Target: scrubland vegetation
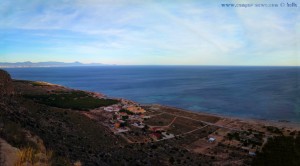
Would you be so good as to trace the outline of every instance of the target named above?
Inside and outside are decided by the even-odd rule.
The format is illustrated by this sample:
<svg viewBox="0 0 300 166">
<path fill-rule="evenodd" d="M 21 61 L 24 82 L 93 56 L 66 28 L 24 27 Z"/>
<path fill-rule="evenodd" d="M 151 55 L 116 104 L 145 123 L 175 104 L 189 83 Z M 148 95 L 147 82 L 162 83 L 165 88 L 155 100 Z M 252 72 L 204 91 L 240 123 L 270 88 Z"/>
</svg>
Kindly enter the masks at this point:
<svg viewBox="0 0 300 166">
<path fill-rule="evenodd" d="M 52 94 L 31 95 L 24 95 L 24 97 L 35 100 L 39 103 L 54 107 L 71 109 L 80 110 L 86 110 L 96 108 L 103 106 L 108 106 L 117 103 L 117 101 L 116 100 L 108 99 L 101 99 L 93 97 L 82 91 L 73 91 L 69 92 L 63 92 Z"/>
<path fill-rule="evenodd" d="M 65 166 L 74 165 L 252 165 L 300 165 L 300 133 L 295 130 L 287 130 L 271 126 L 259 126 L 234 120 L 222 121 L 218 123 L 221 117 L 197 114 L 166 107 L 144 107 L 151 118 L 144 121 L 146 128 L 142 129 L 130 126 L 131 130 L 124 133 L 115 133 L 109 129 L 113 126 L 105 125 L 105 121 L 109 122 L 116 115 L 112 112 L 106 112 L 99 107 L 115 104 L 119 101 L 110 99 L 98 98 L 87 92 L 69 89 L 62 87 L 45 83 L 26 81 L 17 81 L 17 95 L 4 98 L 0 98 L 0 138 L 4 139 L 11 145 L 19 149 L 16 165 L 61 165 Z M 143 138 L 153 132 L 148 128 L 161 128 L 167 132 L 175 135 L 169 139 L 153 139 L 143 142 Z M 133 113 L 123 108 L 119 112 L 126 115 L 126 121 Z M 90 117 L 87 115 L 98 115 L 99 119 Z M 256 150 L 254 155 L 249 155 L 250 150 Z M 208 142 L 209 138 L 215 138 L 214 142 Z M 4 162 L 0 155 L 0 165 Z M 39 138 L 37 142 L 33 137 Z"/>
<path fill-rule="evenodd" d="M 254 160 L 252 165 L 255 166 L 265 166 L 269 165 L 276 166 L 276 165 L 281 166 L 285 166 L 283 165 L 290 166 L 299 166 L 300 164 L 300 133 L 296 136 L 277 136 L 273 138 L 269 138 L 267 144 L 263 147 L 262 152 L 258 153 L 257 157 Z"/>
</svg>

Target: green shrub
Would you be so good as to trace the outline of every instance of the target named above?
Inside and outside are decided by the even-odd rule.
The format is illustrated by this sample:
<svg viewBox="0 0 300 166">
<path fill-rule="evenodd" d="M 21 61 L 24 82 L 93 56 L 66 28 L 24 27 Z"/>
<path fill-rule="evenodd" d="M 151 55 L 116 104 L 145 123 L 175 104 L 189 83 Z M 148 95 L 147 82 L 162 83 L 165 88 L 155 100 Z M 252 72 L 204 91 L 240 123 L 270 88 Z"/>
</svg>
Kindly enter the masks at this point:
<svg viewBox="0 0 300 166">
<path fill-rule="evenodd" d="M 300 164 L 300 138 L 299 136 L 295 138 L 294 137 L 286 136 L 278 136 L 273 138 L 269 138 L 267 143 L 263 148 L 261 153 L 259 153 L 253 161 L 252 165 L 258 166 L 263 165 L 276 165 L 281 166 L 285 165 L 292 166 L 299 166 Z"/>
<path fill-rule="evenodd" d="M 44 95 L 25 95 L 24 97 L 35 100 L 39 103 L 55 107 L 72 109 L 86 111 L 103 106 L 107 106 L 112 105 L 118 103 L 118 101 L 117 100 L 107 99 L 101 99 L 93 97 L 82 91 L 74 91 L 70 93 L 63 93 Z"/>
</svg>

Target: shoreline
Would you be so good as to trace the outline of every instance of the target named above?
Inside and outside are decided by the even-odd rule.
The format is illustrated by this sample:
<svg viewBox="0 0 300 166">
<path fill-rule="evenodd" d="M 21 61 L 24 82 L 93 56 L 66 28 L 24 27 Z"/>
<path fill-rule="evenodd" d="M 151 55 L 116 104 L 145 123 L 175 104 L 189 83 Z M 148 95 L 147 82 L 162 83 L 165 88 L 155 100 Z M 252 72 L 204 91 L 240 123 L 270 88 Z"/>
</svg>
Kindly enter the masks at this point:
<svg viewBox="0 0 300 166">
<path fill-rule="evenodd" d="M 68 89 L 84 91 L 84 92 L 91 93 L 96 95 L 100 95 L 100 97 L 103 97 L 111 99 L 120 100 L 124 100 L 132 102 L 137 104 L 141 106 L 154 106 L 156 105 L 160 107 L 164 107 L 166 108 L 173 109 L 189 113 L 193 113 L 193 114 L 209 116 L 221 118 L 231 119 L 232 120 L 236 120 L 248 122 L 253 122 L 273 126 L 282 127 L 286 127 L 295 128 L 298 130 L 300 130 L 300 122 L 295 122 L 283 119 L 282 120 L 262 119 L 264 118 L 259 119 L 255 118 L 250 118 L 234 116 L 226 115 L 201 111 L 195 111 L 177 107 L 173 106 L 160 104 L 156 103 L 146 104 L 142 104 L 136 101 L 127 99 L 126 98 L 109 96 L 101 92 L 97 92 L 84 90 L 71 88 L 62 85 L 49 83 L 49 82 L 39 81 L 40 82 L 48 83 L 48 84 L 53 85 L 60 86 Z"/>
<path fill-rule="evenodd" d="M 252 123 L 257 123 L 265 125 L 280 127 L 294 128 L 295 129 L 300 130 L 300 122 L 290 122 L 292 121 L 281 122 L 276 120 L 264 119 L 246 118 L 239 117 L 233 116 L 224 115 L 213 113 L 203 112 L 199 111 L 199 112 L 194 111 L 180 108 L 166 105 L 156 104 L 148 104 L 144 106 L 149 106 L 157 105 L 157 106 L 166 108 L 173 109 L 184 112 L 200 115 L 216 117 L 225 119 L 236 120 L 243 122 Z M 141 105 L 143 106 L 145 105 Z"/>
<path fill-rule="evenodd" d="M 38 82 L 47 84 L 50 86 L 58 86 L 67 89 L 75 90 L 79 90 L 87 93 L 95 95 L 97 97 L 106 97 L 104 98 L 119 100 L 119 101 L 123 100 L 131 102 L 141 106 L 157 106 L 163 108 L 171 109 L 183 112 L 185 112 L 193 114 L 206 116 L 215 117 L 222 119 L 229 119 L 233 121 L 235 121 L 234 120 L 243 122 L 260 124 L 265 125 L 280 127 L 292 128 L 295 129 L 300 130 L 300 122 L 295 122 L 286 120 L 282 120 L 262 119 L 250 118 L 234 116 L 224 115 L 215 113 L 211 113 L 202 111 L 194 111 L 186 109 L 173 106 L 160 104 L 156 103 L 146 104 L 142 104 L 133 100 L 125 99 L 127 98 L 109 96 L 101 92 L 90 91 L 72 88 L 62 85 L 47 82 L 43 81 L 38 81 L 24 80 L 12 79 L 15 81 L 21 81 Z"/>
<path fill-rule="evenodd" d="M 84 155 L 80 160 L 94 162 L 97 158 L 93 158 L 85 157 L 94 154 L 101 154 L 105 148 L 104 152 L 112 154 L 113 158 L 118 158 L 128 151 L 130 155 L 147 160 L 152 158 L 149 154 L 161 156 L 160 160 L 168 162 L 168 158 L 181 156 L 185 159 L 184 153 L 194 160 L 192 161 L 187 158 L 186 162 L 191 161 L 190 165 L 197 163 L 212 163 L 217 166 L 221 163 L 236 163 L 237 160 L 242 166 L 246 162 L 250 163 L 255 155 L 261 152 L 263 148 L 268 142 L 272 138 L 296 139 L 300 133 L 298 124 L 292 123 L 250 119 L 204 112 L 196 112 L 191 110 L 164 105 L 156 104 L 141 104 L 132 100 L 128 100 L 124 97 L 114 98 L 96 91 L 80 90 L 80 88 L 69 88 L 65 86 L 44 82 L 26 81 L 19 81 L 16 80 L 12 82 L 16 93 L 15 99 L 17 107 L 11 107 L 9 101 L 4 106 L 7 111 L 7 118 L 13 117 L 14 123 L 22 123 L 29 132 L 33 131 L 47 144 L 55 144 L 54 150 L 64 155 L 69 156 L 68 149 L 73 148 L 74 143 L 80 146 L 75 146 L 71 151 L 76 153 L 72 155 L 76 160 L 80 156 Z M 24 108 L 24 116 L 20 117 L 18 112 L 10 111 L 18 108 Z M 108 156 L 103 156 L 104 160 Z M 83 152 L 82 149 L 88 149 Z"/>
<path fill-rule="evenodd" d="M 213 113 L 206 112 L 200 111 L 194 111 L 176 107 L 167 105 L 157 104 L 140 104 L 143 106 L 157 106 L 180 111 L 195 114 L 200 115 L 209 116 L 227 119 L 234 120 L 236 120 L 244 122 L 249 122 L 256 123 L 273 126 L 282 127 L 294 128 L 298 130 L 300 130 L 300 122 L 285 121 L 285 120 L 282 121 L 278 120 L 264 119 L 246 118 L 234 116 L 225 115 Z M 135 103 L 137 103 L 136 101 Z"/>
</svg>

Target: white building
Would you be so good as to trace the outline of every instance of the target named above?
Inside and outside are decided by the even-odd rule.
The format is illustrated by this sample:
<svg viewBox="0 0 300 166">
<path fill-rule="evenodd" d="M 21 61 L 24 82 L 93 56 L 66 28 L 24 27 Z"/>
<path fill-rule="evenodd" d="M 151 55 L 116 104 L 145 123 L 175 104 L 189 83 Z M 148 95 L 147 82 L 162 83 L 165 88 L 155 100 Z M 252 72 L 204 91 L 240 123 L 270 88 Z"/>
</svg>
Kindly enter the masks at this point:
<svg viewBox="0 0 300 166">
<path fill-rule="evenodd" d="M 212 143 L 213 142 L 216 140 L 215 138 L 211 137 L 208 139 L 208 142 Z"/>
</svg>

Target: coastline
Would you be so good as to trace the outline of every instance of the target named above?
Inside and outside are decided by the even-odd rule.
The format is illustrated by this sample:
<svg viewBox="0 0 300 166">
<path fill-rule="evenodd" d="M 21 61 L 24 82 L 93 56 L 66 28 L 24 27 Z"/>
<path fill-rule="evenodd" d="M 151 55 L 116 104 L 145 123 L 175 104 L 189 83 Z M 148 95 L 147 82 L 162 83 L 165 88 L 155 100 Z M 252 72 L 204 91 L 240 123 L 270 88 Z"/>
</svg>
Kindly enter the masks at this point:
<svg viewBox="0 0 300 166">
<path fill-rule="evenodd" d="M 155 103 L 147 104 L 141 104 L 133 100 L 129 100 L 125 98 L 120 98 L 109 96 L 106 95 L 100 92 L 96 92 L 86 91 L 83 90 L 84 92 L 96 94 L 101 94 L 103 98 L 104 97 L 111 99 L 120 100 L 125 100 L 136 104 L 142 106 L 156 106 L 168 109 L 178 110 L 179 111 L 193 114 L 202 116 L 206 116 L 215 117 L 223 119 L 228 119 L 232 121 L 238 121 L 247 123 L 263 125 L 268 126 L 275 126 L 279 128 L 289 128 L 297 130 L 300 130 L 300 122 L 295 122 L 284 120 L 276 120 L 266 119 L 246 118 L 234 116 L 225 115 L 214 113 L 205 112 L 201 111 L 194 111 L 177 107 L 172 106 L 168 105 L 164 105 Z M 60 86 L 62 85 L 57 85 Z M 64 87 L 67 88 L 69 87 Z"/>
<path fill-rule="evenodd" d="M 291 76 L 287 82 L 288 91 L 282 90 L 280 80 L 285 79 L 280 76 L 290 73 L 295 74 L 299 70 L 279 70 L 260 68 L 246 69 L 241 71 L 230 67 L 223 68 L 215 67 L 210 69 L 204 68 L 187 69 L 183 68 L 174 68 L 166 69 L 158 67 L 151 69 L 144 67 L 133 68 L 133 67 L 124 68 L 120 66 L 116 68 L 106 69 L 100 67 L 94 68 L 82 68 L 75 69 L 71 68 L 62 70 L 58 69 L 42 69 L 45 73 L 41 73 L 39 69 L 13 70 L 9 70 L 13 77 L 17 79 L 36 80 L 43 80 L 49 82 L 53 82 L 77 89 L 81 89 L 95 92 L 104 93 L 110 97 L 117 98 L 127 98 L 142 104 L 158 104 L 174 107 L 178 107 L 184 110 L 190 110 L 194 112 L 208 113 L 214 115 L 233 118 L 246 119 L 251 119 L 259 121 L 270 121 L 275 122 L 279 121 L 283 122 L 287 120 L 289 123 L 300 122 L 297 114 L 294 110 L 297 104 L 294 99 L 296 94 L 291 92 L 298 89 L 291 85 L 297 85 L 293 81 L 294 75 Z M 228 74 L 238 74 L 244 73 L 242 78 L 228 79 L 218 76 L 223 69 Z M 161 80 L 156 78 L 162 69 L 165 73 L 163 76 L 170 79 L 168 84 L 162 84 L 163 88 L 155 87 L 157 85 L 150 82 L 164 83 L 165 79 Z M 254 74 L 258 74 L 258 77 L 250 78 L 256 84 L 247 84 L 247 79 Z M 171 71 L 176 70 L 186 73 L 183 75 L 173 75 Z M 75 74 L 84 76 L 81 81 L 76 81 L 77 79 Z M 146 79 L 137 79 L 141 73 L 146 75 Z M 207 78 L 200 76 L 204 73 L 208 73 L 209 77 Z M 145 72 L 134 73 L 139 69 L 145 69 Z M 260 75 L 260 71 L 265 71 L 266 74 Z M 87 72 L 92 72 L 93 74 L 84 75 Z M 225 82 L 218 84 L 218 80 Z M 115 75 L 114 71 L 121 73 Z M 94 80 L 98 81 L 83 81 L 86 80 Z M 267 92 L 269 87 L 271 93 Z M 130 77 L 127 80 L 127 73 Z M 58 72 L 62 74 L 53 74 Z M 260 89 L 260 92 L 254 89 Z M 155 73 L 154 77 L 150 76 Z M 214 76 L 215 69 L 217 71 Z M 209 81 L 212 81 L 210 85 Z"/>
<path fill-rule="evenodd" d="M 168 105 L 164 105 L 155 103 L 147 104 L 141 104 L 133 100 L 130 100 L 125 98 L 121 98 L 110 96 L 107 95 L 100 92 L 96 92 L 81 90 L 88 93 L 99 94 L 103 97 L 105 97 L 111 99 L 120 100 L 124 100 L 137 104 L 141 106 L 157 106 L 170 109 L 174 109 L 180 111 L 194 114 L 208 116 L 223 118 L 234 120 L 238 120 L 244 122 L 250 122 L 254 123 L 265 124 L 280 127 L 287 127 L 294 128 L 298 130 L 300 130 L 300 122 L 296 122 L 285 120 L 280 120 L 264 119 L 250 118 L 234 116 L 218 114 L 216 113 L 212 113 L 201 111 L 195 111 L 177 107 Z M 57 85 L 65 88 L 69 88 L 61 85 Z M 79 90 L 81 89 L 72 89 L 75 90 Z M 52 84 L 55 85 L 57 84 Z"/>
<path fill-rule="evenodd" d="M 163 162 L 168 162 L 170 158 L 185 155 L 194 160 L 183 160 L 191 164 L 196 163 L 213 163 L 216 165 L 223 163 L 236 163 L 236 165 L 244 165 L 243 163 L 250 163 L 256 153 L 262 152 L 262 149 L 269 139 L 279 137 L 290 138 L 299 134 L 299 125 L 292 123 L 250 119 L 227 116 L 204 112 L 196 112 L 186 109 L 178 108 L 166 105 L 154 104 L 140 104 L 132 100 L 128 100 L 124 98 L 111 97 L 101 93 L 63 86 L 42 81 L 32 81 L 14 80 L 12 83 L 16 92 L 14 98 L 24 110 L 24 117 L 20 118 L 18 112 L 8 110 L 18 110 L 18 103 L 15 108 L 7 103 L 6 107 L 8 116 L 15 117 L 16 123 L 22 122 L 28 131 L 35 131 L 38 136 L 52 149 L 66 156 L 70 156 L 67 149 L 72 149 L 72 161 L 80 160 L 86 163 L 97 161 L 102 162 L 108 156 L 103 156 L 103 158 L 89 158 L 90 154 L 98 154 L 105 148 L 105 153 L 110 153 L 113 159 L 118 158 L 129 151 L 135 162 L 139 158 L 140 153 L 145 154 L 140 158 L 146 160 L 152 159 L 149 154 L 160 154 L 159 160 Z M 80 146 L 78 150 L 76 146 L 69 146 L 75 142 Z M 82 151 L 79 149 L 88 149 L 88 151 Z M 61 142 L 52 140 L 65 140 Z M 27 118 L 33 120 L 33 122 L 27 120 Z M 58 147 L 65 147 L 65 149 L 57 148 Z"/>
<path fill-rule="evenodd" d="M 285 122 L 281 122 L 276 120 L 264 119 L 247 118 L 237 117 L 231 116 L 218 114 L 214 113 L 201 112 L 201 111 L 198 112 L 180 108 L 175 107 L 171 106 L 156 104 L 147 104 L 146 106 L 156 105 L 162 107 L 166 108 L 173 109 L 180 111 L 194 114 L 208 116 L 216 117 L 220 118 L 229 119 L 233 121 L 237 121 L 255 124 L 257 124 L 269 126 L 283 127 L 288 128 L 292 128 L 298 130 L 300 130 L 300 122 L 291 122 L 289 121 Z"/>
<path fill-rule="evenodd" d="M 264 124 L 274 125 L 278 125 L 280 127 L 297 127 L 299 130 L 300 128 L 300 122 L 294 122 L 282 120 L 283 121 L 277 120 L 265 119 L 247 118 L 232 116 L 219 114 L 213 113 L 204 112 L 200 111 L 194 111 L 180 108 L 171 106 L 156 104 L 149 104 L 152 105 L 157 105 L 168 108 L 175 109 L 185 112 L 192 113 L 200 115 L 212 116 L 216 117 L 229 119 L 234 120 L 238 120 L 248 122 L 254 122 Z"/>
<path fill-rule="evenodd" d="M 147 104 L 141 104 L 133 100 L 131 100 L 124 98 L 120 98 L 112 96 L 109 96 L 103 93 L 99 92 L 88 91 L 79 89 L 70 88 L 66 86 L 51 83 L 43 81 L 35 81 L 37 82 L 45 84 L 52 86 L 56 86 L 61 87 L 65 89 L 78 90 L 91 94 L 96 97 L 99 98 L 103 98 L 118 100 L 120 101 L 123 100 L 131 102 L 141 106 L 156 106 L 167 109 L 175 110 L 192 114 L 203 116 L 216 117 L 222 119 L 228 119 L 232 121 L 237 121 L 254 124 L 258 124 L 268 126 L 274 126 L 282 128 L 289 128 L 297 130 L 300 130 L 300 122 L 294 122 L 282 120 L 283 121 L 277 120 L 266 119 L 246 118 L 242 117 L 225 115 L 200 111 L 194 111 L 182 108 L 172 106 L 168 105 L 164 105 L 155 103 Z M 15 81 L 32 81 L 30 80 L 20 80 L 12 79 Z"/>
</svg>

